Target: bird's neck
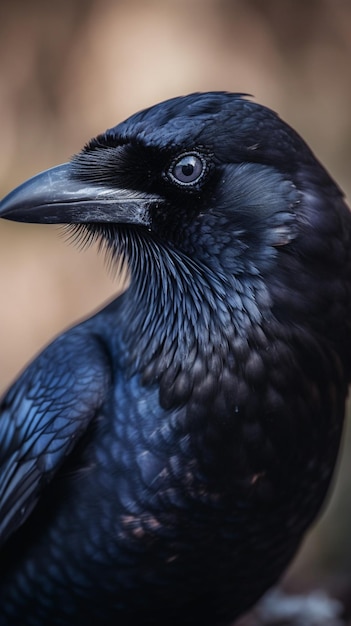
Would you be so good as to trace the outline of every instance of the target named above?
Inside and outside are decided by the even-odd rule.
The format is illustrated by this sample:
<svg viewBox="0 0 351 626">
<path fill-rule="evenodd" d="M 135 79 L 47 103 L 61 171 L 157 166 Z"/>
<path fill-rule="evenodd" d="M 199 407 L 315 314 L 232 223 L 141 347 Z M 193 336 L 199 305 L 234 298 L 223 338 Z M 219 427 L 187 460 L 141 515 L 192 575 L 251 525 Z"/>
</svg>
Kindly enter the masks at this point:
<svg viewBox="0 0 351 626">
<path fill-rule="evenodd" d="M 169 388 L 176 383 L 180 394 L 198 381 L 207 377 L 219 378 L 224 367 L 229 367 L 235 356 L 235 346 L 242 350 L 246 346 L 253 328 L 259 327 L 263 318 L 270 315 L 270 302 L 262 280 L 257 276 L 229 276 L 219 270 L 215 272 L 173 251 L 161 255 L 158 249 L 153 256 L 148 249 L 144 258 L 140 258 L 125 299 L 123 316 L 124 322 L 123 337 L 131 367 L 141 373 L 146 382 L 166 380 Z M 187 399 L 179 397 L 175 401 L 183 402 Z"/>
</svg>

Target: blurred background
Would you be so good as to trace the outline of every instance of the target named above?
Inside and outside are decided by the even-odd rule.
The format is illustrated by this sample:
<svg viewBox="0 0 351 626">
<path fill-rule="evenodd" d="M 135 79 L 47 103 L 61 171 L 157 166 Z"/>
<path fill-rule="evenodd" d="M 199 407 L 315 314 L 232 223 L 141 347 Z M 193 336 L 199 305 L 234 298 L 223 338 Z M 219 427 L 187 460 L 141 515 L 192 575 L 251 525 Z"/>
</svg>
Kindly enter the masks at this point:
<svg viewBox="0 0 351 626">
<path fill-rule="evenodd" d="M 229 90 L 251 94 L 260 102 L 273 108 L 303 136 L 350 198 L 351 191 L 351 1 L 343 0 L 63 0 L 59 2 L 13 0 L 0 3 L 0 194 L 4 194 L 27 177 L 70 158 L 89 138 L 114 125 L 137 110 L 169 97 L 199 90 Z M 19 370 L 53 335 L 99 307 L 121 289 L 121 282 L 107 272 L 102 258 L 92 249 L 81 252 L 66 242 L 63 233 L 56 227 L 13 224 L 2 221 L 0 225 L 0 391 L 4 390 Z M 322 586 L 351 604 L 351 519 L 350 452 L 346 436 L 342 461 L 327 512 L 310 535 L 283 584 L 292 591 Z"/>
</svg>

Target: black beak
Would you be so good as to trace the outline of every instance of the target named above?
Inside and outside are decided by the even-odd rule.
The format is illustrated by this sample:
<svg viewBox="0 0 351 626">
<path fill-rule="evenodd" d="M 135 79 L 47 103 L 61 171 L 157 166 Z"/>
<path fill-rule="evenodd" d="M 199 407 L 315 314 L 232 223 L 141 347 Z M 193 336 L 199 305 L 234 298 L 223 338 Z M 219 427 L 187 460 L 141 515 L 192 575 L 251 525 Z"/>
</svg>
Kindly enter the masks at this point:
<svg viewBox="0 0 351 626">
<path fill-rule="evenodd" d="M 79 179 L 73 170 L 71 163 L 66 163 L 45 171 L 31 178 L 9 193 L 0 203 L 0 217 L 20 222 L 41 223 L 71 224 L 104 222 L 131 223 L 149 226 L 149 205 L 160 199 L 141 192 L 107 185 Z"/>
</svg>

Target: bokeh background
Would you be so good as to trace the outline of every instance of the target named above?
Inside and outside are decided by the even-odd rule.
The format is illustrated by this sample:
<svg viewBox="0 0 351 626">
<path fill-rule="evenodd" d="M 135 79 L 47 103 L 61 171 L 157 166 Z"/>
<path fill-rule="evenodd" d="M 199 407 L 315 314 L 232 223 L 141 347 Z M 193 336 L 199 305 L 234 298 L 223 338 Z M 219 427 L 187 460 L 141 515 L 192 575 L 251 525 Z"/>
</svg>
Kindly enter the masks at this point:
<svg viewBox="0 0 351 626">
<path fill-rule="evenodd" d="M 115 124 L 137 110 L 166 98 L 199 90 L 223 89 L 251 94 L 260 102 L 271 107 L 301 133 L 350 198 L 351 189 L 351 2 L 347 0 L 64 0 L 50 3 L 44 0 L 0 2 L 0 194 L 4 194 L 24 179 L 41 170 L 69 159 L 89 138 Z M 1 221 L 0 229 L 0 391 L 4 390 L 23 365 L 55 334 L 100 306 L 121 288 L 120 281 L 107 272 L 102 258 L 92 249 L 82 252 L 67 243 L 57 227 L 13 224 Z M 327 512 L 310 535 L 284 582 L 287 589 L 300 590 L 321 586 L 351 605 L 351 518 L 350 451 L 346 436 L 342 461 Z"/>
</svg>

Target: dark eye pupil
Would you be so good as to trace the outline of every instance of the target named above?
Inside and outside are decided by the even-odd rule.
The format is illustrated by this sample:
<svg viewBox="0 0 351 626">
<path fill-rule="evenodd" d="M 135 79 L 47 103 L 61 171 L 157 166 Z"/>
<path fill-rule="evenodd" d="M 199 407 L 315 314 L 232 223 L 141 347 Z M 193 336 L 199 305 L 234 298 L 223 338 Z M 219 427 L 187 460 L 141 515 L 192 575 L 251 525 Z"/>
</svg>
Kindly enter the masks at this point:
<svg viewBox="0 0 351 626">
<path fill-rule="evenodd" d="M 174 162 L 169 172 L 170 177 L 178 184 L 188 185 L 198 181 L 202 176 L 205 170 L 205 164 L 202 158 L 196 154 L 188 154 L 182 156 L 178 161 Z"/>
<path fill-rule="evenodd" d="M 186 177 L 191 177 L 194 171 L 194 167 L 193 164 L 189 163 L 182 166 L 182 174 Z"/>
</svg>

